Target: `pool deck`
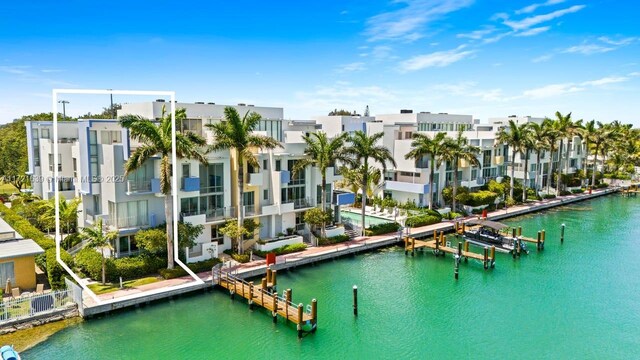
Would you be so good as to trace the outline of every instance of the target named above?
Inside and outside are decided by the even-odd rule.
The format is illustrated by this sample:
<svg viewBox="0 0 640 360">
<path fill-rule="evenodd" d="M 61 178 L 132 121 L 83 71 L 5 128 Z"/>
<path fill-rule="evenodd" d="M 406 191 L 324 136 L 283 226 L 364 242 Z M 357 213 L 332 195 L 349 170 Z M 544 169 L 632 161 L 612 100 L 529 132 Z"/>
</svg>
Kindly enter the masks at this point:
<svg viewBox="0 0 640 360">
<path fill-rule="evenodd" d="M 86 293 L 83 297 L 84 310 L 80 312 L 85 316 L 93 316 L 119 309 L 148 303 L 152 301 L 169 298 L 196 291 L 202 291 L 213 286 L 213 278 L 210 271 L 197 274 L 204 283 L 198 283 L 188 276 L 174 279 L 160 281 L 125 290 L 120 290 L 99 296 L 103 304 L 96 304 Z M 310 247 L 304 251 L 276 257 L 276 264 L 270 265 L 272 269 L 279 271 L 305 265 L 309 265 L 340 257 L 369 251 L 390 246 L 399 243 L 400 239 L 396 233 L 376 236 L 358 237 L 353 240 L 333 245 L 318 247 Z M 501 210 L 490 212 L 488 218 L 494 220 L 499 220 L 544 210 L 594 198 L 617 192 L 620 188 L 595 189 L 592 194 L 583 194 L 569 195 L 558 198 L 539 201 L 535 201 Z M 258 260 L 253 262 L 224 267 L 223 271 L 229 272 L 241 279 L 260 277 L 266 274 L 266 260 Z M 409 229 L 409 234 L 415 236 L 431 235 L 433 231 L 454 232 L 454 221 L 445 221 L 440 223 Z M 463 220 L 475 218 L 477 216 L 470 216 Z"/>
</svg>

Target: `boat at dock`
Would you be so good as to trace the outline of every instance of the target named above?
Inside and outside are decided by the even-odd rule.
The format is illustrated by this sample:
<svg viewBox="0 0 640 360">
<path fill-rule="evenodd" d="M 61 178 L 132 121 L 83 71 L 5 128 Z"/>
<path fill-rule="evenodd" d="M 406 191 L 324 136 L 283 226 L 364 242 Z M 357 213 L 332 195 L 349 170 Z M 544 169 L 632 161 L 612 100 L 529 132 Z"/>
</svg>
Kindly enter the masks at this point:
<svg viewBox="0 0 640 360">
<path fill-rule="evenodd" d="M 517 236 L 515 237 L 506 235 L 501 231 L 508 229 L 509 225 L 494 221 L 482 219 L 475 219 L 467 222 L 462 235 L 465 240 L 472 244 L 480 246 L 495 246 L 497 251 L 509 253 L 514 252 L 517 248 L 519 246 L 521 252 L 528 253 L 525 242 L 521 241 Z"/>
<path fill-rule="evenodd" d="M 5 360 L 20 360 L 20 357 L 17 351 L 14 350 L 13 346 L 9 345 L 5 345 L 0 348 L 0 359 Z"/>
</svg>

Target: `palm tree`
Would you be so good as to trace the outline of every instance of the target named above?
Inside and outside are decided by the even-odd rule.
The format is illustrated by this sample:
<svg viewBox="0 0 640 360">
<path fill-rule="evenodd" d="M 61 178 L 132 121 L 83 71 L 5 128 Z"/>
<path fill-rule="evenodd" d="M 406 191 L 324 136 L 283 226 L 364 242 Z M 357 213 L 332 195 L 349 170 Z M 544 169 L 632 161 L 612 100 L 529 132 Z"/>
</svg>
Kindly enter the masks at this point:
<svg viewBox="0 0 640 360">
<path fill-rule="evenodd" d="M 433 183 L 436 164 L 436 160 L 440 155 L 447 133 L 441 132 L 436 134 L 432 139 L 428 134 L 414 133 L 413 136 L 413 140 L 411 144 L 412 150 L 405 155 L 405 159 L 413 159 L 418 161 L 426 156 L 430 157 L 429 193 L 429 208 L 431 211 L 433 204 Z"/>
<path fill-rule="evenodd" d="M 244 163 L 254 168 L 260 168 L 259 162 L 253 151 L 257 150 L 274 149 L 281 146 L 279 142 L 275 139 L 267 136 L 259 135 L 253 133 L 258 124 L 261 119 L 260 115 L 254 112 L 248 112 L 241 118 L 236 109 L 228 106 L 224 110 L 224 118 L 222 121 L 206 125 L 213 131 L 214 141 L 208 148 L 209 151 L 232 150 L 235 154 L 236 169 L 237 175 L 236 203 L 238 214 L 238 226 L 243 226 L 244 221 L 243 206 L 244 174 Z M 239 253 L 244 253 L 243 242 L 243 235 L 237 239 Z"/>
<path fill-rule="evenodd" d="M 527 196 L 527 176 L 529 172 L 529 152 L 533 149 L 534 145 L 534 140 L 531 131 L 530 123 L 526 123 L 521 125 L 522 129 L 522 133 L 523 139 L 522 143 L 521 154 L 524 154 L 525 159 L 523 171 L 524 175 L 523 186 L 523 195 L 522 199 L 523 203 L 526 202 Z"/>
<path fill-rule="evenodd" d="M 95 249 L 100 249 L 102 257 L 102 284 L 104 285 L 106 281 L 106 263 L 104 251 L 106 249 L 114 250 L 111 244 L 118 238 L 118 232 L 115 230 L 109 232 L 105 232 L 103 228 L 103 222 L 102 218 L 98 218 L 93 226 L 84 228 L 81 229 L 81 238 L 88 241 L 88 246 Z"/>
<path fill-rule="evenodd" d="M 512 149 L 510 189 L 510 196 L 513 200 L 515 165 L 516 154 L 523 149 L 523 145 L 525 141 L 525 128 L 527 123 L 520 125 L 516 124 L 513 120 L 509 120 L 508 126 L 501 128 L 497 135 L 496 139 L 498 143 L 507 144 Z"/>
<path fill-rule="evenodd" d="M 384 137 L 384 132 L 376 133 L 370 136 L 363 131 L 356 131 L 349 139 L 349 146 L 346 147 L 345 152 L 351 159 L 351 164 L 362 164 L 361 171 L 362 169 L 362 210 L 361 214 L 362 226 L 362 236 L 365 236 L 365 216 L 366 200 L 367 196 L 366 191 L 368 180 L 370 161 L 380 164 L 385 173 L 387 162 L 391 163 L 394 167 L 397 165 L 390 152 L 385 146 L 376 144 Z"/>
<path fill-rule="evenodd" d="M 119 121 L 122 127 L 129 129 L 131 138 L 139 141 L 142 145 L 133 152 L 125 164 L 125 177 L 145 165 L 148 160 L 155 156 L 160 156 L 160 190 L 164 196 L 166 225 L 168 269 L 172 269 L 174 265 L 174 251 L 172 229 L 171 173 L 172 139 L 172 130 L 173 124 L 170 114 L 166 113 L 163 106 L 161 119 L 157 122 L 139 116 L 129 115 L 122 116 Z M 205 139 L 191 132 L 182 132 L 176 131 L 176 154 L 178 158 L 195 159 L 205 165 L 208 161 L 199 149 L 206 144 Z M 178 109 L 175 114 L 176 130 L 181 129 L 182 120 L 186 118 L 186 109 Z"/>
<path fill-rule="evenodd" d="M 584 123 L 583 127 L 580 131 L 581 135 L 585 142 L 585 150 L 583 164 L 583 171 L 586 177 L 587 172 L 586 170 L 587 160 L 590 150 L 592 141 L 596 135 L 597 130 L 596 125 L 596 120 L 592 120 Z M 595 171 L 595 163 L 594 167 L 593 171 Z M 591 184 L 592 187 L 595 184 Z"/>
<path fill-rule="evenodd" d="M 534 186 L 537 192 L 540 188 L 539 178 L 541 174 L 542 166 L 540 162 L 541 152 L 549 149 L 548 139 L 549 133 L 552 129 L 544 125 L 544 123 L 539 124 L 534 122 L 530 122 L 529 126 L 531 133 L 532 143 L 532 147 L 536 152 L 536 164 L 537 164 L 534 182 Z"/>
<path fill-rule="evenodd" d="M 558 110 L 555 114 L 556 130 L 564 135 L 560 139 L 560 144 L 559 148 L 562 152 L 565 136 L 567 139 L 567 146 L 565 152 L 565 174 L 568 174 L 569 164 L 569 157 L 571 144 L 574 136 L 578 134 L 580 129 L 582 120 L 574 122 L 571 117 L 572 113 L 571 112 L 566 115 L 562 115 Z M 561 189 L 562 181 L 561 170 L 557 180 L 557 191 Z M 560 167 L 562 167 L 562 154 L 560 154 Z"/>
<path fill-rule="evenodd" d="M 321 187 L 322 185 L 321 194 L 322 198 L 321 203 L 323 214 L 326 210 L 326 184 L 327 186 L 326 175 L 327 169 L 332 166 L 336 166 L 336 160 L 345 163 L 349 163 L 351 159 L 347 155 L 344 150 L 344 145 L 348 138 L 348 133 L 343 133 L 330 139 L 325 132 L 321 131 L 303 135 L 306 146 L 304 153 L 306 157 L 297 161 L 292 169 L 293 177 L 298 171 L 303 171 L 308 166 L 313 166 L 317 167 L 321 174 Z M 326 223 L 322 224 L 321 236 L 325 237 L 325 231 Z"/>
<path fill-rule="evenodd" d="M 360 190 L 363 182 L 363 175 L 364 171 L 362 165 L 353 169 L 352 169 L 345 166 L 341 168 L 340 173 L 343 178 L 338 184 L 344 188 L 348 188 L 351 192 L 356 193 Z M 377 190 L 381 187 L 382 173 L 380 169 L 372 167 L 370 167 L 367 176 L 366 193 L 368 198 L 372 198 L 376 193 Z"/>
<path fill-rule="evenodd" d="M 481 165 L 479 160 L 477 158 L 481 151 L 479 147 L 468 144 L 467 138 L 465 137 L 462 129 L 458 131 L 456 138 L 451 138 L 447 137 L 444 142 L 443 150 L 440 159 L 449 163 L 452 164 L 453 169 L 452 202 L 452 211 L 456 212 L 456 201 L 458 177 L 459 160 L 463 160 L 469 163 L 469 165 L 478 167 Z"/>
<path fill-rule="evenodd" d="M 60 195 L 58 204 L 60 221 L 63 227 L 63 232 L 67 234 L 71 233 L 77 223 L 77 212 L 81 199 L 77 197 L 67 202 L 64 196 Z M 46 223 L 55 223 L 55 199 L 52 198 L 47 201 L 43 201 L 39 207 L 43 211 L 40 220 Z M 64 227 L 66 224 L 66 232 Z"/>
<path fill-rule="evenodd" d="M 599 152 L 603 151 L 604 145 L 609 142 L 613 135 L 613 131 L 609 125 L 603 125 L 600 121 L 596 122 L 598 127 L 592 135 L 590 141 L 594 150 L 594 157 L 592 177 L 591 184 L 592 188 L 595 185 L 597 161 Z"/>
<path fill-rule="evenodd" d="M 547 145 L 550 152 L 548 171 L 547 184 L 547 195 L 550 191 L 550 186 L 554 175 L 553 158 L 555 151 L 557 150 L 559 151 L 558 143 L 558 139 L 562 138 L 562 133 L 558 129 L 558 123 L 550 119 L 546 118 L 543 122 L 543 126 L 547 127 L 549 131 L 547 135 Z M 556 196 L 559 194 L 558 189 L 558 184 L 556 184 Z"/>
</svg>

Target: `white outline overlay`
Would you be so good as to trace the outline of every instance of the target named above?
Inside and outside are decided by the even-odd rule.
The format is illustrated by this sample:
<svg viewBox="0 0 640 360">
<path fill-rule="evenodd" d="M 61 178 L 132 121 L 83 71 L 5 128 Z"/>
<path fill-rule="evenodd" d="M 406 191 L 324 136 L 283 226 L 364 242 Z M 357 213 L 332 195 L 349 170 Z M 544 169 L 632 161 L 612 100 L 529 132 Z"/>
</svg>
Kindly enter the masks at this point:
<svg viewBox="0 0 640 360">
<path fill-rule="evenodd" d="M 58 187 L 54 185 L 55 212 L 55 226 L 56 260 L 72 277 L 92 298 L 99 305 L 113 303 L 138 298 L 142 298 L 150 295 L 157 294 L 174 290 L 204 284 L 204 281 L 201 279 L 178 258 L 178 203 L 177 176 L 172 177 L 173 204 L 172 208 L 173 218 L 173 229 L 174 261 L 197 281 L 166 288 L 162 288 L 120 297 L 105 301 L 100 300 L 96 294 L 75 274 L 61 258 L 60 253 L 60 246 L 61 238 L 59 212 L 59 192 Z M 177 167 L 176 140 L 175 117 L 175 91 L 153 91 L 119 90 L 79 89 L 52 89 L 52 96 L 53 130 L 53 151 L 55 155 L 59 152 L 58 143 L 58 107 L 57 102 L 58 98 L 58 94 L 98 94 L 107 95 L 111 94 L 120 95 L 133 95 L 170 96 L 170 103 L 172 126 L 172 167 L 173 174 L 177 174 L 176 167 Z M 56 184 L 59 177 L 58 164 L 58 157 L 54 155 L 54 184 Z"/>
</svg>

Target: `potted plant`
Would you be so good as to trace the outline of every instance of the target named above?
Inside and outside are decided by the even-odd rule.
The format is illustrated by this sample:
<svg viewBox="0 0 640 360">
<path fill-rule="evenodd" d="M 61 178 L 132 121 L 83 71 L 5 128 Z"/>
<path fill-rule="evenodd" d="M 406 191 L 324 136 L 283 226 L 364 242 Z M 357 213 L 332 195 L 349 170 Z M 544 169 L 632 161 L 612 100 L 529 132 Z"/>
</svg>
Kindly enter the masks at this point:
<svg viewBox="0 0 640 360">
<path fill-rule="evenodd" d="M 289 236 L 294 234 L 294 228 L 290 228 L 292 227 L 286 229 L 287 235 L 289 235 Z"/>
</svg>

